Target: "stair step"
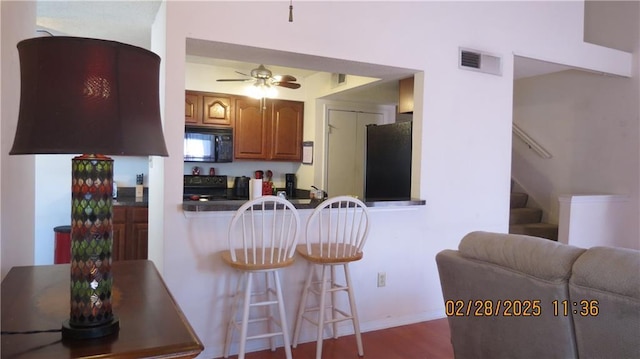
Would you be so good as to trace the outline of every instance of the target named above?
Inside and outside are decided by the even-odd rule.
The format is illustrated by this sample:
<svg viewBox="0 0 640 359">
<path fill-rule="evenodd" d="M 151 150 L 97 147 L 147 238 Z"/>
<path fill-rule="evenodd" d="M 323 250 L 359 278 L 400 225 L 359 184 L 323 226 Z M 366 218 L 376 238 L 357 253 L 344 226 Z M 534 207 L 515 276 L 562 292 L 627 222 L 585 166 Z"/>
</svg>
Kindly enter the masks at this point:
<svg viewBox="0 0 640 359">
<path fill-rule="evenodd" d="M 542 210 L 537 208 L 529 208 L 525 207 L 523 208 L 514 208 L 510 210 L 509 224 L 517 224 L 536 223 L 541 221 L 542 217 Z"/>
<path fill-rule="evenodd" d="M 556 241 L 558 240 L 558 225 L 553 224 L 549 223 L 528 223 L 524 224 L 513 224 L 509 226 L 509 233 L 514 234 L 521 234 L 545 238 Z"/>
<path fill-rule="evenodd" d="M 527 193 L 517 192 L 511 192 L 510 201 L 510 208 L 520 208 L 525 207 L 528 199 L 528 195 Z"/>
</svg>

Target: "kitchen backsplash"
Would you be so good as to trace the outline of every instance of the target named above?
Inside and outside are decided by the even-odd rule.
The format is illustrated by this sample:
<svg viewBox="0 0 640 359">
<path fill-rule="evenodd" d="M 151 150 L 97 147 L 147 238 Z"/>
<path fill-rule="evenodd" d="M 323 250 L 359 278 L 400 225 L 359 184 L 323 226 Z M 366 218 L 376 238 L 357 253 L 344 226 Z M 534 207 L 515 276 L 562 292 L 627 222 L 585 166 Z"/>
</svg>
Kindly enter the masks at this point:
<svg viewBox="0 0 640 359">
<path fill-rule="evenodd" d="M 149 161 L 149 157 L 121 156 L 111 156 L 114 161 L 114 181 L 117 183 L 118 187 L 135 187 L 136 183 L 136 175 L 140 174 L 144 174 L 143 183 L 145 187 L 148 185 Z"/>
<path fill-rule="evenodd" d="M 296 173 L 302 164 L 291 162 L 257 161 L 235 161 L 230 163 L 216 163 L 184 162 L 183 174 L 192 174 L 192 170 L 194 166 L 200 167 L 200 175 L 208 175 L 210 167 L 213 167 L 216 175 L 226 175 L 228 178 L 228 188 L 233 187 L 233 181 L 236 176 L 246 176 L 252 178 L 256 170 L 261 170 L 265 171 L 270 170 L 273 172 L 273 182 L 278 187 L 285 187 L 285 173 Z M 119 187 L 135 187 L 136 183 L 136 175 L 141 173 L 144 174 L 144 187 L 148 187 L 149 162 L 147 157 L 113 156 L 114 162 L 114 180 Z"/>
<path fill-rule="evenodd" d="M 188 162 L 184 162 L 184 170 L 183 174 L 193 174 L 193 167 L 199 167 L 200 175 L 208 175 L 211 167 L 213 167 L 216 175 L 226 175 L 228 180 L 228 187 L 232 189 L 234 178 L 240 176 L 245 176 L 253 178 L 256 170 L 260 170 L 264 171 L 271 170 L 273 174 L 272 180 L 277 187 L 284 187 L 285 183 L 285 173 L 296 173 L 301 165 L 300 163 L 287 162 L 259 161 L 236 161 L 229 163 L 210 163 Z"/>
</svg>

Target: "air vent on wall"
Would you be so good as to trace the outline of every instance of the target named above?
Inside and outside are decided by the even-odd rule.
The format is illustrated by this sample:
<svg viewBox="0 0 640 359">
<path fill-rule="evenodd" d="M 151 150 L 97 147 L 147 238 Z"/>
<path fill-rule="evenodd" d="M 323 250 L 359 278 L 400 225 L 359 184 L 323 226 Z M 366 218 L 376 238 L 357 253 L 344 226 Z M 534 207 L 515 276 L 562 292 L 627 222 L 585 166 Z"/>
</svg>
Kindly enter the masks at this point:
<svg viewBox="0 0 640 359">
<path fill-rule="evenodd" d="M 482 72 L 501 76 L 502 72 L 501 65 L 501 58 L 497 56 L 486 53 L 480 51 L 463 48 L 459 48 L 459 68 L 474 71 Z"/>
</svg>

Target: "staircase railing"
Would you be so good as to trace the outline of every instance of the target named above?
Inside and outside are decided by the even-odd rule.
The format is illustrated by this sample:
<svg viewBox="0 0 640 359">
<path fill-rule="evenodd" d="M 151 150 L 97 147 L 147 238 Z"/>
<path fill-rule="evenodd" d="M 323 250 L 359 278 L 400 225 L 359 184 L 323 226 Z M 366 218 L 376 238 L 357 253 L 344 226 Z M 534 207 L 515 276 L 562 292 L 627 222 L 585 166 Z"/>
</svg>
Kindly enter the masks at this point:
<svg viewBox="0 0 640 359">
<path fill-rule="evenodd" d="M 512 132 L 523 141 L 526 145 L 540 156 L 547 159 L 551 158 L 552 156 L 548 151 L 532 138 L 523 130 L 513 122 Z"/>
</svg>

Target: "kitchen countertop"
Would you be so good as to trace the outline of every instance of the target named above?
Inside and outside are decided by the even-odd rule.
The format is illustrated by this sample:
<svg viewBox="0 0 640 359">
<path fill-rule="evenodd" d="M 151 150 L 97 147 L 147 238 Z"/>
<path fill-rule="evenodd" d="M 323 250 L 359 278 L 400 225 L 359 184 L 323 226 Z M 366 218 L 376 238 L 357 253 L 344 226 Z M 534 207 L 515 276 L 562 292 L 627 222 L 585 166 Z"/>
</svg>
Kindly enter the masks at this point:
<svg viewBox="0 0 640 359">
<path fill-rule="evenodd" d="M 121 187 L 118 191 L 118 196 L 113 200 L 112 205 L 115 206 L 137 206 L 144 207 L 148 206 L 148 188 L 146 187 L 143 188 L 143 197 L 135 197 L 135 187 Z"/>
<path fill-rule="evenodd" d="M 134 206 L 147 207 L 148 205 L 148 196 L 145 196 L 141 198 L 131 197 L 120 197 L 120 196 L 116 198 L 118 199 L 114 199 L 112 203 L 113 206 Z"/>
<path fill-rule="evenodd" d="M 183 210 L 189 212 L 201 212 L 224 211 L 235 211 L 247 201 L 245 200 L 227 200 L 197 201 L 185 200 L 182 205 Z M 418 206 L 425 205 L 425 200 L 417 199 L 398 199 L 396 200 L 390 199 L 388 200 L 377 200 L 363 201 L 367 206 L 372 208 Z M 148 195 L 141 198 L 131 197 L 119 197 L 113 201 L 113 206 L 129 206 L 148 207 Z M 294 199 L 288 200 L 298 209 L 313 209 L 319 205 L 322 201 L 308 199 Z"/>
<path fill-rule="evenodd" d="M 182 207 L 184 211 L 191 212 L 233 211 L 235 211 L 244 204 L 247 200 L 225 200 L 203 201 L 191 201 L 187 200 L 183 202 Z M 400 199 L 396 200 L 381 200 L 363 201 L 367 206 L 376 208 L 383 207 L 400 207 L 425 205 L 425 200 L 417 199 Z M 319 205 L 322 201 L 318 200 L 304 199 L 291 199 L 290 202 L 298 209 L 313 209 Z"/>
</svg>

